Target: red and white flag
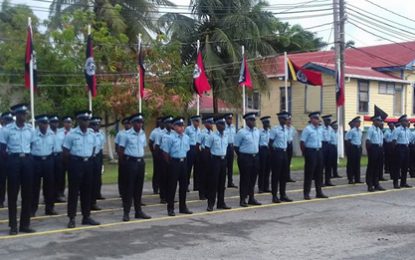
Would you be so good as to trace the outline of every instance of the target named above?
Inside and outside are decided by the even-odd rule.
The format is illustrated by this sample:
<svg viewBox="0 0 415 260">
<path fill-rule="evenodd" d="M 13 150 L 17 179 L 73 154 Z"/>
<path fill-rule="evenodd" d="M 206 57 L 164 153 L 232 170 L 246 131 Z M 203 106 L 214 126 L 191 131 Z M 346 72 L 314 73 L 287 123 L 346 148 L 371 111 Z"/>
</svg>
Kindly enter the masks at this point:
<svg viewBox="0 0 415 260">
<path fill-rule="evenodd" d="M 205 92 L 210 90 L 212 88 L 211 87 L 208 80 L 203 63 L 202 53 L 199 50 L 193 74 L 193 86 L 196 93 L 200 96 Z"/>
</svg>

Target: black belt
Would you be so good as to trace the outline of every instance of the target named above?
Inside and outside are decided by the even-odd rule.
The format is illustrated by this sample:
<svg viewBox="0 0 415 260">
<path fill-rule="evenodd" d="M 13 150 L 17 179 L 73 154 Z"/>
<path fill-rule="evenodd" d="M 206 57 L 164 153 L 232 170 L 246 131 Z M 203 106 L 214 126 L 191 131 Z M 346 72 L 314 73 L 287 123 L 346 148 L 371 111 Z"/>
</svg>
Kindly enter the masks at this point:
<svg viewBox="0 0 415 260">
<path fill-rule="evenodd" d="M 361 145 L 355 145 L 353 144 L 351 145 L 357 148 L 361 148 Z"/>
<path fill-rule="evenodd" d="M 288 149 L 278 148 L 273 148 L 274 151 L 281 152 L 286 152 L 287 150 Z"/>
<path fill-rule="evenodd" d="M 92 157 L 83 157 L 72 155 L 71 154 L 71 158 L 76 160 L 78 161 L 87 162 L 92 160 Z"/>
<path fill-rule="evenodd" d="M 371 144 L 371 146 L 376 147 L 382 147 L 382 145 L 378 144 Z"/>
<path fill-rule="evenodd" d="M 174 158 L 172 157 L 171 159 L 178 162 L 184 162 L 186 159 L 186 157 L 182 158 Z"/>
<path fill-rule="evenodd" d="M 288 145 L 292 145 L 293 142 L 291 141 L 286 143 L 288 143 Z"/>
<path fill-rule="evenodd" d="M 262 145 L 264 146 L 260 146 L 260 148 L 266 149 L 270 149 L 268 148 L 270 147 L 266 146 Z"/>
<path fill-rule="evenodd" d="M 11 153 L 7 156 L 14 157 L 16 157 L 21 158 L 30 157 L 31 154 L 29 153 Z"/>
<path fill-rule="evenodd" d="M 319 151 L 322 149 L 320 148 L 306 148 L 306 150 L 313 151 Z"/>
<path fill-rule="evenodd" d="M 409 147 L 409 144 L 397 144 L 397 146 L 404 147 Z"/>
<path fill-rule="evenodd" d="M 130 156 L 126 156 L 126 160 L 128 161 L 137 162 L 141 162 L 145 159 L 142 157 L 136 157 Z"/>
<path fill-rule="evenodd" d="M 33 155 L 33 159 L 41 161 L 44 161 L 52 158 L 52 155 L 44 156 L 37 156 Z"/>
<path fill-rule="evenodd" d="M 326 141 L 322 141 L 322 144 L 328 144 L 330 142 Z"/>
<path fill-rule="evenodd" d="M 239 154 L 242 155 L 247 156 L 255 158 L 257 156 L 256 152 L 255 154 L 241 153 Z"/>
<path fill-rule="evenodd" d="M 222 156 L 212 155 L 212 158 L 219 159 L 223 160 L 226 159 L 226 156 Z"/>
<path fill-rule="evenodd" d="M 52 154 L 55 156 L 59 156 L 63 153 L 59 152 L 57 152 Z"/>
</svg>

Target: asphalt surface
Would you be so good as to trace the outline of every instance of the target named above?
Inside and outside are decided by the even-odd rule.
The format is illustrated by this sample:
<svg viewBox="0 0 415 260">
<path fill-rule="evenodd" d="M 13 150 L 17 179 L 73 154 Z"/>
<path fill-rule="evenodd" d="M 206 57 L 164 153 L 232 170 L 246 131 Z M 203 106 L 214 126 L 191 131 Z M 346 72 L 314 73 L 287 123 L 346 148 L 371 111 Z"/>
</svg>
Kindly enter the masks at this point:
<svg viewBox="0 0 415 260">
<path fill-rule="evenodd" d="M 32 234 L 20 234 L 14 237 L 8 236 L 7 209 L 0 209 L 0 259 L 366 259 L 415 259 L 415 199 L 415 189 L 393 190 L 391 180 L 381 184 L 389 190 L 382 192 L 368 193 L 364 184 L 348 185 L 346 178 L 334 179 L 335 187 L 323 188 L 330 199 L 315 199 L 308 201 L 302 200 L 302 172 L 295 172 L 294 177 L 298 182 L 288 184 L 288 196 L 295 200 L 291 203 L 271 204 L 271 194 L 258 194 L 257 198 L 264 205 L 240 209 L 237 189 L 226 189 L 227 203 L 233 210 L 206 212 L 206 201 L 197 201 L 197 193 L 191 191 L 188 195 L 188 207 L 195 212 L 192 216 L 179 214 L 175 217 L 167 217 L 165 205 L 158 204 L 158 197 L 150 193 L 150 183 L 146 183 L 143 210 L 154 218 L 147 220 L 133 219 L 129 222 L 122 222 L 121 202 L 116 195 L 116 185 L 104 186 L 104 193 L 107 199 L 98 203 L 104 210 L 93 213 L 93 217 L 102 223 L 101 227 L 82 226 L 80 215 L 77 219 L 77 229 L 67 230 L 66 203 L 55 206 L 60 215 L 52 217 L 43 216 L 43 207 L 39 208 L 38 215 L 32 221 L 32 226 L 39 232 Z M 415 180 L 409 180 L 409 184 L 415 184 Z"/>
</svg>

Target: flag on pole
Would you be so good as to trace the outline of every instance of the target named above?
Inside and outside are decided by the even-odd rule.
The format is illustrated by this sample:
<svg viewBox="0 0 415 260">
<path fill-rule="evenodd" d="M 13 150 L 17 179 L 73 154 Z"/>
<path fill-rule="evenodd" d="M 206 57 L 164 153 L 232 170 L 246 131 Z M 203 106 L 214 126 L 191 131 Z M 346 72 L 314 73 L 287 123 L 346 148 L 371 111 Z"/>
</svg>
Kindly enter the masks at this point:
<svg viewBox="0 0 415 260">
<path fill-rule="evenodd" d="M 196 93 L 200 96 L 205 92 L 210 90 L 212 88 L 211 87 L 208 80 L 203 63 L 202 53 L 199 50 L 193 74 L 193 86 Z"/>
<path fill-rule="evenodd" d="M 26 44 L 25 61 L 25 72 L 24 76 L 25 80 L 25 88 L 30 89 L 31 80 L 30 73 L 30 62 L 34 63 L 33 64 L 33 85 L 35 90 L 37 86 L 37 72 L 36 57 L 36 53 L 33 46 L 32 29 L 30 25 L 29 24 L 27 31 L 27 40 Z"/>
<path fill-rule="evenodd" d="M 249 88 L 253 89 L 253 87 L 249 70 L 246 58 L 245 54 L 241 63 L 239 82 L 238 80 L 240 86 L 245 86 Z"/>
<path fill-rule="evenodd" d="M 142 48 L 142 46 L 140 46 L 138 51 L 137 60 L 137 67 L 139 75 L 139 93 L 136 93 L 138 98 L 138 94 L 143 98 L 144 94 L 145 80 L 145 76 L 144 59 L 144 54 Z"/>
<path fill-rule="evenodd" d="M 295 64 L 289 59 L 287 59 L 288 67 L 288 73 L 289 79 L 303 83 L 309 85 L 317 86 L 321 86 L 323 85 L 322 74 L 319 72 L 307 69 L 301 68 Z"/>
<path fill-rule="evenodd" d="M 97 94 L 96 72 L 96 67 L 94 59 L 92 38 L 91 34 L 88 34 L 87 42 L 86 55 L 86 59 L 84 71 L 86 80 L 88 87 L 89 91 L 91 91 L 92 98 L 93 96 L 94 98 Z"/>
<path fill-rule="evenodd" d="M 344 80 L 341 79 L 344 79 L 343 73 L 338 69 L 337 71 L 336 69 L 336 101 L 337 107 L 345 106 L 344 105 L 345 101 L 344 90 Z"/>
</svg>

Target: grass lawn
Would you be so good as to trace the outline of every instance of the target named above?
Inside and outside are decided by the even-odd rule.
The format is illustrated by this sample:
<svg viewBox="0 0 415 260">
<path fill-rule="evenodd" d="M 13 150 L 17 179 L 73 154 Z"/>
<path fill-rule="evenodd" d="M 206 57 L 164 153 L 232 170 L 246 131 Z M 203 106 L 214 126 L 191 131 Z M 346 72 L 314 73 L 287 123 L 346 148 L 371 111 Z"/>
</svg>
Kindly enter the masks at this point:
<svg viewBox="0 0 415 260">
<path fill-rule="evenodd" d="M 117 183 L 118 169 L 118 165 L 114 163 L 110 163 L 109 161 L 105 161 L 105 171 L 103 177 L 103 184 L 113 184 Z M 304 157 L 295 157 L 292 159 L 291 170 L 294 171 L 303 170 L 304 164 Z M 151 157 L 146 158 L 146 171 L 145 180 L 147 181 L 151 180 L 153 172 L 153 162 Z M 342 168 L 346 167 L 346 159 L 341 159 L 339 164 L 339 168 Z M 366 167 L 367 163 L 367 157 L 362 155 L 361 165 Z M 236 159 L 234 162 L 234 174 L 238 174 L 239 170 L 237 166 Z"/>
</svg>

